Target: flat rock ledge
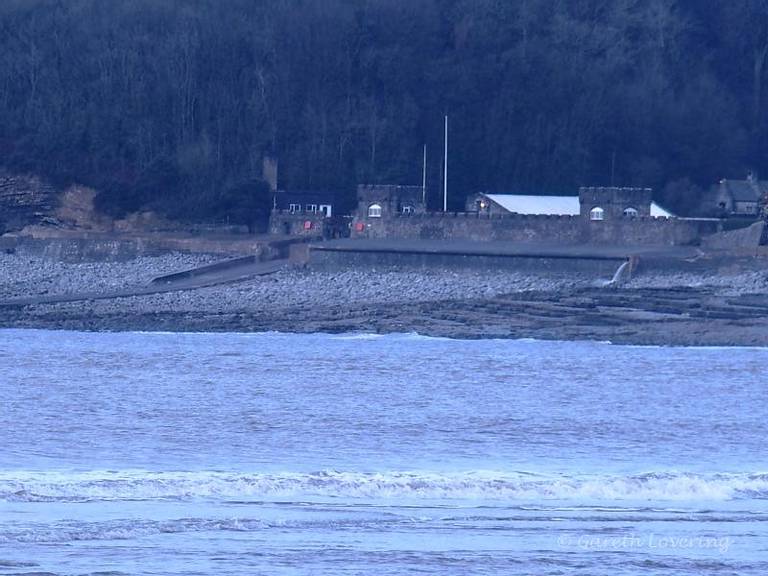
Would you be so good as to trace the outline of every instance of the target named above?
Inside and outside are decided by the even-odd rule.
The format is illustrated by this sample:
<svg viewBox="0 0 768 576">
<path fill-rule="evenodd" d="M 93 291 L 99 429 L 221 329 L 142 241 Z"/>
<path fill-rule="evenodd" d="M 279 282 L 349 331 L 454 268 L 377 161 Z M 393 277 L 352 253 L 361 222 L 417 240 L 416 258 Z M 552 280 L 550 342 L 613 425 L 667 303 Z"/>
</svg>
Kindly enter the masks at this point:
<svg viewBox="0 0 768 576">
<path fill-rule="evenodd" d="M 486 298 L 416 302 L 320 305 L 300 305 L 278 309 L 229 308 L 188 310 L 165 310 L 136 302 L 150 297 L 120 298 L 101 310 L 97 302 L 44 305 L 0 310 L 0 326 L 9 327 L 109 331 L 226 331 L 239 332 L 410 333 L 461 339 L 497 338 L 531 338 L 551 340 L 593 340 L 624 344 L 693 346 L 768 346 L 768 294 L 722 296 L 703 289 L 623 289 L 615 290 L 576 288 L 551 291 L 529 291 Z"/>
<path fill-rule="evenodd" d="M 606 281 L 572 273 L 539 275 L 507 270 L 425 269 L 347 269 L 333 272 L 291 269 L 241 282 L 192 290 L 81 301 L 26 305 L 2 303 L 10 298 L 128 289 L 145 285 L 153 276 L 210 262 L 212 257 L 174 254 L 119 263 L 62 264 L 41 260 L 24 253 L 0 256 L 0 328 L 32 328 L 98 331 L 190 331 L 245 332 L 410 333 L 462 339 L 495 338 L 523 338 L 608 341 L 618 344 L 740 346 L 768 346 L 768 273 L 759 267 L 738 270 L 735 274 L 684 275 L 672 273 L 640 276 L 621 288 L 606 286 Z"/>
</svg>

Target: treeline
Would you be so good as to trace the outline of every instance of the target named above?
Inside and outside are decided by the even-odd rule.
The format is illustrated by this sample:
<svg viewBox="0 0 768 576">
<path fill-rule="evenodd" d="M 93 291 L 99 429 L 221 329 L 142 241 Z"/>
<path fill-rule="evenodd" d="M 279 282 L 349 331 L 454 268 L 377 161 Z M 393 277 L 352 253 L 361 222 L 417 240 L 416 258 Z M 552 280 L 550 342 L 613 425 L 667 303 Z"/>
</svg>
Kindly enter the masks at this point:
<svg viewBox="0 0 768 576">
<path fill-rule="evenodd" d="M 282 188 L 354 190 L 356 183 L 421 183 L 422 145 L 428 144 L 429 188 L 434 201 L 440 196 L 443 114 L 450 114 L 450 185 L 453 203 L 460 205 L 465 194 L 479 190 L 574 193 L 579 185 L 638 185 L 655 187 L 669 206 L 680 210 L 695 204 L 702 191 L 722 177 L 740 177 L 750 168 L 768 174 L 768 126 L 765 78 L 768 66 L 768 0 L 114 0 L 4 0 L 0 5 L 0 164 L 49 176 L 57 183 L 82 182 L 103 190 L 101 205 L 116 213 L 148 206 L 181 218 L 206 218 L 228 212 L 261 174 L 262 157 L 278 157 Z M 268 207 L 267 193 L 260 187 L 260 209 Z"/>
</svg>

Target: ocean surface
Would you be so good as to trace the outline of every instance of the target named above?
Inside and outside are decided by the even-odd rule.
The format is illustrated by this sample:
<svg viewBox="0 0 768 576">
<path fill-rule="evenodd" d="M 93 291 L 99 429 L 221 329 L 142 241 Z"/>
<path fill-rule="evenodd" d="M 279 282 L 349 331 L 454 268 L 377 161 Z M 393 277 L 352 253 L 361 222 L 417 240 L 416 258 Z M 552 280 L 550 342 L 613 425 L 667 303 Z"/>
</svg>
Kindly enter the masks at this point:
<svg viewBox="0 0 768 576">
<path fill-rule="evenodd" d="M 487 575 L 768 574 L 768 349 L 622 347 L 596 343 L 519 341 L 457 341 L 416 336 L 119 333 L 115 334 L 0 330 L 0 574 L 186 574 L 383 575 L 394 574 Z"/>
</svg>

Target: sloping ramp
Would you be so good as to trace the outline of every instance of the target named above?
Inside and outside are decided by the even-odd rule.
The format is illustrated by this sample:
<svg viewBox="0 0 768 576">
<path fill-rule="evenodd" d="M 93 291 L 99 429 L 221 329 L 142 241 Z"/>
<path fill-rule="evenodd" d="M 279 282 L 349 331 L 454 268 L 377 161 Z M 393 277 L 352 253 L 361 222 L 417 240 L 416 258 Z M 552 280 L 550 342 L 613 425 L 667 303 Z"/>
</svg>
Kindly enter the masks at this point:
<svg viewBox="0 0 768 576">
<path fill-rule="evenodd" d="M 256 261 L 255 257 L 240 258 L 154 278 L 147 286 L 138 286 L 110 292 L 89 292 L 66 294 L 33 296 L 0 301 L 0 307 L 21 307 L 31 305 L 109 299 L 189 290 L 242 281 L 255 277 L 274 273 L 288 266 L 290 262 L 286 259 L 263 262 Z"/>
<path fill-rule="evenodd" d="M 285 259 L 262 262 L 258 260 L 256 256 L 247 256 L 214 263 L 154 278 L 149 284 L 149 287 L 171 287 L 176 290 L 191 289 L 223 284 L 245 280 L 254 277 L 274 273 L 288 265 L 289 261 Z"/>
</svg>

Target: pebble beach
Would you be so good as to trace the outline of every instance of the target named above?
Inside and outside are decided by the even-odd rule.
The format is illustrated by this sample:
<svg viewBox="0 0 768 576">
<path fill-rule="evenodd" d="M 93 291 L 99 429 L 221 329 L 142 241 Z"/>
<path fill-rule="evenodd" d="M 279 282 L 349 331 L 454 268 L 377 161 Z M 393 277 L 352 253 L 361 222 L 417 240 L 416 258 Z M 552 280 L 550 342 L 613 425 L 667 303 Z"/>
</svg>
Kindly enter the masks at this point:
<svg viewBox="0 0 768 576">
<path fill-rule="evenodd" d="M 758 270 L 740 270 L 730 274 L 641 274 L 619 288 L 607 287 L 605 280 L 574 274 L 533 275 L 512 270 L 436 269 L 369 269 L 318 271 L 307 268 L 287 268 L 271 275 L 230 284 L 185 291 L 85 301 L 0 308 L 0 326 L 89 330 L 249 331 L 328 332 L 417 332 L 429 335 L 468 338 L 492 338 L 595 339 L 626 343 L 734 345 L 768 345 L 768 273 Z M 65 263 L 49 261 L 24 252 L 0 255 L 0 300 L 32 296 L 118 290 L 144 286 L 157 276 L 210 263 L 221 257 L 175 253 L 120 262 Z M 718 314 L 705 313 L 709 308 L 721 310 Z M 742 301 L 751 302 L 748 314 Z"/>
</svg>

